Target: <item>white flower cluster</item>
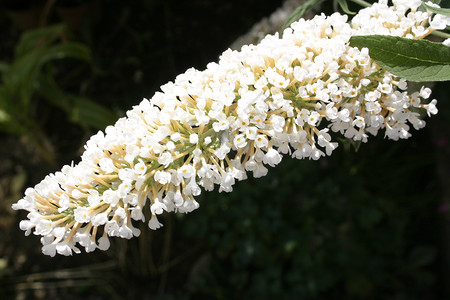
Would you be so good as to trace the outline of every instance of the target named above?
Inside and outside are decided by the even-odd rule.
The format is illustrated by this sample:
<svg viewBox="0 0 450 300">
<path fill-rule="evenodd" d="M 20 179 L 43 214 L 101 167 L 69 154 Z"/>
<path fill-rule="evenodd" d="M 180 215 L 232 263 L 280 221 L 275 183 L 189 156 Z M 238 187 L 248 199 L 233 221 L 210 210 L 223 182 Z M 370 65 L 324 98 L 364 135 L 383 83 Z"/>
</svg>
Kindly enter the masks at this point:
<svg viewBox="0 0 450 300">
<path fill-rule="evenodd" d="M 415 1 L 394 1 L 394 6 L 390 8 L 385 0 L 355 15 L 351 25 L 347 23 L 347 17 L 336 13 L 329 17 L 317 16 L 310 21 L 300 20 L 285 31 L 281 39 L 278 35 L 268 36 L 258 45 L 244 46 L 240 52 L 230 50 L 223 53 L 218 63 L 210 63 L 204 71 L 190 69 L 165 86 L 149 100 L 144 100 L 127 113 L 127 117 L 93 136 L 87 143 L 80 164 L 65 167 L 59 172 L 49 175 L 40 184 L 26 190 L 25 197 L 12 206 L 29 211 L 28 219 L 20 222 L 20 228 L 26 232 L 42 236 L 43 253 L 52 256 L 56 254 L 69 255 L 80 252 L 77 243 L 89 252 L 98 248 L 104 250 L 110 246 L 108 237 L 114 236 L 128 238 L 139 235 L 140 231 L 132 225 L 132 220 L 145 221 L 144 208 L 149 201 L 149 227 L 154 230 L 162 226 L 156 216 L 166 212 L 190 212 L 200 206 L 194 199 L 202 190 L 211 191 L 217 185 L 220 191 L 231 192 L 236 180 L 245 180 L 249 171 L 256 177 L 267 175 L 267 166 L 276 166 L 286 154 L 299 159 L 306 158 L 316 160 L 331 153 L 339 145 L 331 139 L 330 132 L 338 132 L 355 141 L 367 141 L 369 134 L 376 135 L 381 129 L 387 137 L 394 140 L 409 138 L 410 123 L 417 130 L 426 124 L 419 117 L 420 110 L 436 114 L 436 99 L 425 105 L 422 101 L 430 96 L 430 90 L 426 87 L 412 94 L 406 93 L 406 83 L 381 68 L 370 59 L 367 49 L 359 50 L 348 45 L 351 35 L 378 33 L 421 38 L 434 29 L 425 26 L 432 14 L 417 11 Z"/>
</svg>

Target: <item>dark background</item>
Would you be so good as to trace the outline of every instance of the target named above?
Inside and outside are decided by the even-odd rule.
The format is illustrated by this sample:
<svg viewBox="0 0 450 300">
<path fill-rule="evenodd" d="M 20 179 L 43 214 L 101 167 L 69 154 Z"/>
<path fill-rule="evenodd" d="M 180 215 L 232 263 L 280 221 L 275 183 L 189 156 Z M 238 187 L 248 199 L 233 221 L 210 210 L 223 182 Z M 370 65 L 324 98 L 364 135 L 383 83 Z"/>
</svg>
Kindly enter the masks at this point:
<svg viewBox="0 0 450 300">
<path fill-rule="evenodd" d="M 361 145 L 343 142 L 332 156 L 318 161 L 298 161 L 287 157 L 265 177 L 237 183 L 233 193 L 205 193 L 198 199 L 201 208 L 187 215 L 168 215 L 162 218 L 163 228 L 153 232 L 141 223 L 141 237 L 130 240 L 113 239 L 110 250 L 65 257 L 47 257 L 42 254 L 39 238 L 33 235 L 26 237 L 18 228 L 19 222 L 27 213 L 12 211 L 11 204 L 21 198 L 25 189 L 38 183 L 49 173 L 60 170 L 63 165 L 78 161 L 86 140 L 99 129 L 104 129 L 109 119 L 100 115 L 96 124 L 82 118 L 74 118 L 71 110 L 65 111 L 47 99 L 45 94 L 35 84 L 22 117 L 33 120 L 35 126 L 19 132 L 0 131 L 0 299 L 267 299 L 276 296 L 283 299 L 445 299 L 449 297 L 450 204 L 449 159 L 449 127 L 448 82 L 434 86 L 432 97 L 438 99 L 439 114 L 428 120 L 427 126 L 407 140 L 397 142 L 384 140 L 382 134 Z M 34 8 L 28 1 L 4 1 L 0 15 L 0 61 L 9 65 L 17 61 L 17 47 L 21 36 L 36 27 L 46 27 L 64 21 L 59 11 L 94 4 L 77 24 L 65 21 L 69 28 L 54 43 L 75 41 L 83 44 L 92 54 L 88 63 L 73 59 L 54 60 L 42 66 L 42 74 L 54 82 L 68 99 L 81 96 L 99 105 L 116 118 L 145 97 L 150 98 L 159 87 L 190 67 L 204 69 L 207 63 L 213 61 L 236 39 L 262 18 L 281 6 L 282 1 L 166 1 L 158 0 L 114 1 L 41 1 L 49 9 L 40 20 L 24 27 L 11 18 L 12 14 Z M 327 14 L 331 12 L 331 0 L 322 5 Z M 42 146 L 45 151 L 38 151 L 36 145 Z"/>
</svg>

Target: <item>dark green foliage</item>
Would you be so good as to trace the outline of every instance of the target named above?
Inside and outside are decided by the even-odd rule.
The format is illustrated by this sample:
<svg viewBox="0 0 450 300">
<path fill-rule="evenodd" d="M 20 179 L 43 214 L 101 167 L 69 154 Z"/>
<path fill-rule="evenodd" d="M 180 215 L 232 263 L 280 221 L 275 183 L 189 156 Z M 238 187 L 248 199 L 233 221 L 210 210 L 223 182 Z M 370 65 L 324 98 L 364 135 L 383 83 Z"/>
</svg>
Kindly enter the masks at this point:
<svg viewBox="0 0 450 300">
<path fill-rule="evenodd" d="M 78 66 L 93 62 L 90 49 L 82 43 L 68 40 L 70 33 L 64 25 L 58 24 L 28 31 L 22 34 L 14 50 L 14 59 L 9 63 L 2 63 L 0 70 L 1 74 L 0 91 L 0 131 L 15 134 L 29 139 L 39 151 L 41 156 L 50 164 L 56 165 L 53 155 L 53 146 L 42 129 L 46 115 L 51 111 L 52 106 L 58 109 L 57 114 L 63 113 L 67 119 L 87 129 L 91 127 L 98 129 L 103 129 L 108 125 L 114 122 L 118 118 L 110 110 L 89 99 L 63 91 L 57 83 L 56 77 L 65 77 L 72 73 L 66 69 L 72 64 L 55 65 L 57 61 L 67 59 L 78 62 Z M 34 110 L 37 105 L 40 109 L 38 111 Z"/>
<path fill-rule="evenodd" d="M 424 158 L 423 148 L 414 145 L 422 140 L 393 143 L 376 139 L 367 145 L 362 145 L 359 152 L 337 150 L 330 159 L 318 161 L 299 161 L 287 158 L 276 168 L 271 169 L 268 176 L 239 183 L 231 194 L 208 193 L 200 199 L 201 208 L 194 215 L 183 218 L 181 225 L 188 236 L 206 243 L 208 264 L 196 282 L 194 295 L 223 299 L 265 299 L 280 295 L 285 299 L 418 299 L 436 284 L 437 234 L 428 231 L 438 227 L 437 216 L 438 194 L 434 183 L 425 178 L 433 178 L 432 160 Z"/>
</svg>

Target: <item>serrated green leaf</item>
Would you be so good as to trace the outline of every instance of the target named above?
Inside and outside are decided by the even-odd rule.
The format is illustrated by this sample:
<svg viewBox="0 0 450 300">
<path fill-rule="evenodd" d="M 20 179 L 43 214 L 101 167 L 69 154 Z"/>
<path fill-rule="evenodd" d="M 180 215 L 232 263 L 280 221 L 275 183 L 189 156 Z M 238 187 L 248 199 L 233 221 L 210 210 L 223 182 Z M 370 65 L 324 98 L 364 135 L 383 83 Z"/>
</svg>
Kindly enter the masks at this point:
<svg viewBox="0 0 450 300">
<path fill-rule="evenodd" d="M 325 0 L 308 0 L 307 2 L 300 6 L 296 8 L 286 21 L 282 28 L 281 33 L 287 28 L 294 22 L 300 19 L 308 10 L 324 1 Z"/>
<path fill-rule="evenodd" d="M 429 5 L 424 2 L 424 3 L 421 4 L 428 10 L 434 13 L 444 15 L 450 17 L 450 9 L 442 8 L 437 8 Z"/>
<path fill-rule="evenodd" d="M 427 40 L 417 40 L 391 36 L 377 35 L 372 35 L 368 36 L 353 36 L 350 40 L 350 45 L 360 49 L 365 47 L 369 49 L 369 55 L 378 65 L 397 76 L 410 81 L 422 82 L 427 81 L 445 81 L 450 80 L 450 47 L 437 43 L 431 42 Z"/>
<path fill-rule="evenodd" d="M 357 13 L 350 11 L 348 7 L 347 0 L 338 0 L 338 3 L 341 8 L 342 9 L 344 13 L 351 15 L 353 15 Z"/>
</svg>

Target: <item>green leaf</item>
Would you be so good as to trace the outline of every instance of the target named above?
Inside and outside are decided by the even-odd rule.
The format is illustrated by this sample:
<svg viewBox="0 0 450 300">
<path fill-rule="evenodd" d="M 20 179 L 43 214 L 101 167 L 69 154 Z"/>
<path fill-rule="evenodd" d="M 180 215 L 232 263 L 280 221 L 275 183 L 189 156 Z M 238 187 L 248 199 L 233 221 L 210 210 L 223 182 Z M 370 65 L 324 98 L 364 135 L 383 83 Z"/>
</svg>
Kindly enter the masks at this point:
<svg viewBox="0 0 450 300">
<path fill-rule="evenodd" d="M 57 59 L 70 58 L 84 61 L 88 62 L 91 61 L 91 54 L 89 48 L 84 45 L 80 43 L 74 42 L 65 42 L 60 44 L 57 44 L 47 49 L 40 58 L 39 62 L 41 65 L 49 61 Z"/>
<path fill-rule="evenodd" d="M 300 6 L 296 8 L 292 14 L 291 14 L 282 28 L 281 33 L 287 28 L 294 22 L 300 19 L 308 10 L 324 1 L 325 0 L 308 0 L 307 2 Z"/>
<path fill-rule="evenodd" d="M 58 107 L 67 113 L 70 113 L 72 106 L 68 95 L 64 93 L 54 81 L 52 77 L 40 75 L 37 79 L 34 86 L 36 91 L 41 95 L 49 102 Z"/>
<path fill-rule="evenodd" d="M 37 91 L 48 101 L 65 112 L 70 116 L 71 121 L 84 126 L 93 127 L 97 129 L 103 129 L 107 126 L 115 122 L 117 118 L 113 112 L 107 108 L 86 98 L 78 97 L 68 94 L 61 90 L 51 78 L 43 76 L 39 76 L 35 86 Z"/>
<path fill-rule="evenodd" d="M 360 48 L 368 47 L 370 57 L 381 67 L 397 76 L 410 81 L 422 82 L 427 81 L 445 81 L 450 80 L 450 47 L 437 43 L 431 42 L 427 40 L 417 40 L 391 36 L 377 35 L 372 35 L 368 36 L 353 36 L 350 40 L 350 46 Z"/>
<path fill-rule="evenodd" d="M 67 28 L 62 24 L 53 25 L 45 27 L 23 33 L 15 49 L 15 56 L 20 57 L 34 50 L 38 47 L 45 47 L 51 44 L 62 37 L 64 33 L 67 34 Z"/>
<path fill-rule="evenodd" d="M 107 126 L 114 123 L 117 119 L 116 115 L 112 111 L 101 105 L 90 100 L 85 98 L 78 97 L 74 99 L 74 105 L 71 116 L 72 121 L 80 124 L 85 125 L 99 129 L 103 129 Z"/>
<path fill-rule="evenodd" d="M 39 66 L 38 62 L 43 53 L 43 49 L 36 50 L 26 55 L 14 60 L 10 67 L 4 71 L 2 78 L 4 83 L 8 88 L 11 96 L 10 100 L 15 102 L 19 109 L 27 108 L 33 91 L 33 85 L 39 70 Z"/>
<path fill-rule="evenodd" d="M 15 111 L 14 110 L 15 107 L 11 106 L 9 96 L 9 92 L 5 86 L 0 86 L 0 131 L 1 131 L 13 134 L 23 134 L 26 130 L 25 126 L 18 120 L 14 116 Z"/>
<path fill-rule="evenodd" d="M 348 7 L 347 0 L 338 0 L 338 3 L 341 8 L 342 9 L 344 13 L 351 15 L 353 15 L 357 13 L 350 11 Z"/>
<path fill-rule="evenodd" d="M 425 3 L 422 3 L 422 4 L 427 10 L 437 14 L 446 15 L 444 16 L 450 17 L 450 9 L 442 8 L 437 8 L 429 5 Z"/>
<path fill-rule="evenodd" d="M 47 47 L 42 47 L 36 48 L 32 51 L 15 59 L 11 66 L 4 71 L 3 76 L 3 82 L 7 85 L 19 96 L 20 102 L 23 107 L 27 107 L 34 89 L 35 82 L 40 74 L 40 71 L 43 65 L 57 59 L 70 58 L 90 62 L 92 57 L 89 48 L 82 44 L 75 42 L 64 42 L 62 43 Z"/>
<path fill-rule="evenodd" d="M 442 0 L 429 0 L 425 2 L 431 2 L 439 5 L 441 1 Z M 426 0 L 421 1 L 423 2 Z"/>
</svg>

